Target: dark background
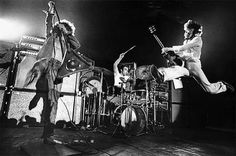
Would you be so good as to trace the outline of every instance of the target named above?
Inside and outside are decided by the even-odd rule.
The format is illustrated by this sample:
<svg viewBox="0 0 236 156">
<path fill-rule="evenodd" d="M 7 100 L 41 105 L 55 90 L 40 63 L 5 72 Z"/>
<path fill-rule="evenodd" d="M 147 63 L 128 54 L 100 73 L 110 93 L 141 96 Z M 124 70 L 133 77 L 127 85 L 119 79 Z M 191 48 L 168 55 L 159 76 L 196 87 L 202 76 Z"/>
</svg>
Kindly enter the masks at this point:
<svg viewBox="0 0 236 156">
<path fill-rule="evenodd" d="M 235 19 L 236 2 L 232 1 L 197 1 L 167 1 L 162 0 L 158 1 L 111 1 L 55 0 L 60 19 L 66 19 L 74 23 L 76 27 L 76 36 L 82 44 L 81 53 L 82 53 L 95 61 L 96 66 L 104 67 L 112 71 L 112 64 L 118 58 L 119 54 L 125 51 L 136 44 L 136 48 L 129 52 L 122 62 L 136 62 L 138 66 L 143 65 L 153 64 L 158 67 L 165 66 L 165 60 L 160 56 L 161 49 L 149 32 L 148 27 L 155 24 L 157 30 L 157 34 L 165 46 L 169 46 L 182 44 L 183 40 L 183 25 L 189 18 L 197 21 L 203 25 L 203 45 L 201 58 L 203 69 L 211 83 L 220 80 L 224 80 L 236 86 L 235 67 L 236 67 L 235 44 L 235 39 L 236 17 Z M 235 129 L 235 94 L 231 95 L 225 93 L 217 95 L 210 95 L 204 92 L 192 78 L 184 79 L 184 86 L 185 84 L 183 105 L 187 105 L 188 110 L 184 117 L 187 126 L 208 126 L 217 127 L 223 129 Z M 27 25 L 28 29 L 26 34 L 34 36 L 44 36 L 44 13 L 40 10 L 48 8 L 46 0 L 0 0 L 0 18 L 7 18 L 20 20 Z M 18 42 L 18 39 L 7 42 Z"/>
</svg>

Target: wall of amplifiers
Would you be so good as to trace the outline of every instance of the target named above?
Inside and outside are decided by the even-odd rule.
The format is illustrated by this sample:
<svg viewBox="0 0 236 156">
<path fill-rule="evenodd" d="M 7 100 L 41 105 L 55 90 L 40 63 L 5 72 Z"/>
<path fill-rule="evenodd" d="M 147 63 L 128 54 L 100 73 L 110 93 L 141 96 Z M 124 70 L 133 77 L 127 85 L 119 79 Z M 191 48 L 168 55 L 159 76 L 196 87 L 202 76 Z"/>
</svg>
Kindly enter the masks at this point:
<svg viewBox="0 0 236 156">
<path fill-rule="evenodd" d="M 42 46 L 45 39 L 40 37 L 22 36 L 22 37 L 18 45 L 14 44 L 5 42 L 0 42 L 0 52 L 2 57 L 0 59 L 0 101 L 1 115 L 6 115 L 8 119 L 13 118 L 17 120 L 17 121 L 24 120 L 25 116 L 29 116 L 35 118 L 37 122 L 41 122 L 41 118 L 43 107 L 43 101 L 45 96 L 45 92 L 40 92 L 36 91 L 36 87 L 43 86 L 44 83 L 42 82 L 38 84 L 33 83 L 33 84 L 23 89 L 23 84 L 27 73 L 32 67 L 35 61 L 36 56 L 39 50 Z M 75 96 L 77 91 L 76 89 L 79 76 L 80 74 L 76 73 L 64 78 L 64 82 L 62 88 L 62 97 L 60 98 L 58 106 L 57 121 L 62 120 L 68 121 L 73 118 L 78 122 L 80 122 L 76 120 L 79 119 L 79 112 L 77 115 L 74 107 L 78 105 L 80 98 L 79 96 Z M 13 69 L 13 63 L 15 66 Z M 74 117 L 76 115 L 77 119 Z"/>
</svg>

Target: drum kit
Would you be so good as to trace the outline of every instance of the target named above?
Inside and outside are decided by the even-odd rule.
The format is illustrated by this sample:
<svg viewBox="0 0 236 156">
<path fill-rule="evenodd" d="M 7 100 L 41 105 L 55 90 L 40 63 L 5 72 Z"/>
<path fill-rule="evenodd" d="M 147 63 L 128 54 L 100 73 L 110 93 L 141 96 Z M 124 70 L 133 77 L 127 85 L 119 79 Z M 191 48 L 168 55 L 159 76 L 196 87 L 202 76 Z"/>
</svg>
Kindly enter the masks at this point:
<svg viewBox="0 0 236 156">
<path fill-rule="evenodd" d="M 151 131 L 155 131 L 157 126 L 163 125 L 162 121 L 157 117 L 157 112 L 159 108 L 164 108 L 162 103 L 159 99 L 161 99 L 159 92 L 154 88 L 159 85 L 156 81 L 157 77 L 157 69 L 155 65 L 144 65 L 139 67 L 135 70 L 135 74 L 136 78 L 142 81 L 144 88 L 136 88 L 130 91 L 126 91 L 123 89 L 117 91 L 117 88 L 113 86 L 108 86 L 104 79 L 108 75 L 113 77 L 113 73 L 106 69 L 97 67 L 94 69 L 102 74 L 100 74 L 100 79 L 93 76 L 83 81 L 84 90 L 85 94 L 83 102 L 82 120 L 87 124 L 87 127 L 95 127 L 115 125 L 115 129 L 112 134 L 114 135 L 121 132 L 127 136 L 136 136 L 147 133 Z M 168 102 L 168 94 L 166 90 L 167 97 L 164 101 Z M 168 107 L 168 103 L 164 105 Z M 167 107 L 166 111 L 169 109 Z"/>
</svg>

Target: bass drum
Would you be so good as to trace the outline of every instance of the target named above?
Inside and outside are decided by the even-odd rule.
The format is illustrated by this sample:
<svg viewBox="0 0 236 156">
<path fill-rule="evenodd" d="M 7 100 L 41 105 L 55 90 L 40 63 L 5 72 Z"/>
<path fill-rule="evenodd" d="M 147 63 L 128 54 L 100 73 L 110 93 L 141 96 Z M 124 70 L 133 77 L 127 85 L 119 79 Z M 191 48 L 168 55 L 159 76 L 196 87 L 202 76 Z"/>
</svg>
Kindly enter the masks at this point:
<svg viewBox="0 0 236 156">
<path fill-rule="evenodd" d="M 105 93 L 107 92 L 107 82 L 106 84 L 105 80 L 103 80 L 102 84 L 100 78 L 96 76 L 91 76 L 93 77 L 90 77 L 84 80 L 86 81 L 82 82 L 84 83 L 85 91 L 86 95 L 88 95 L 96 93 L 96 92 Z"/>
<path fill-rule="evenodd" d="M 115 116 L 115 119 L 118 123 L 119 121 L 122 128 L 125 132 L 126 134 L 136 136 L 140 134 L 144 130 L 146 123 L 146 116 L 144 112 L 141 108 L 137 106 L 132 106 L 122 105 L 118 107 L 117 107 L 114 112 Z"/>
</svg>

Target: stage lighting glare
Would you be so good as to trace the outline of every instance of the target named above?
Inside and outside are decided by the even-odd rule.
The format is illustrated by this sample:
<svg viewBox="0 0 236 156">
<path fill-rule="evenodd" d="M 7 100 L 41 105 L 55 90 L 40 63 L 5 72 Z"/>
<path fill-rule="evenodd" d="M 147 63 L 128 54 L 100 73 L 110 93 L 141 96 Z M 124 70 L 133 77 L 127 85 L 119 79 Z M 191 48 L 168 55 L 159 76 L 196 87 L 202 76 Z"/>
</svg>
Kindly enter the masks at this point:
<svg viewBox="0 0 236 156">
<path fill-rule="evenodd" d="M 13 20 L 0 19 L 0 40 L 13 40 L 20 39 L 21 36 L 25 33 L 26 29 L 26 27 L 20 22 Z"/>
</svg>

